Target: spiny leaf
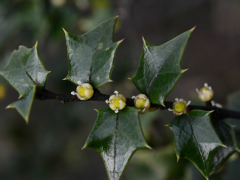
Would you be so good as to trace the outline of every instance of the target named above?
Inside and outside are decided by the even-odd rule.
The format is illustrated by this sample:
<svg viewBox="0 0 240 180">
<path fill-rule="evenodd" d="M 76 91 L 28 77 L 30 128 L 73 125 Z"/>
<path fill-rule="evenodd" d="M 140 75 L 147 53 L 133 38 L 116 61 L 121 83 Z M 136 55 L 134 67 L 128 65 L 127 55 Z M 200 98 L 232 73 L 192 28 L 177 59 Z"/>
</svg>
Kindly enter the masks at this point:
<svg viewBox="0 0 240 180">
<path fill-rule="evenodd" d="M 227 123 L 227 122 L 221 120 L 217 120 L 213 122 L 214 128 L 215 126 L 216 131 L 219 136 L 221 140 L 227 147 L 228 148 L 221 148 L 217 149 L 216 153 L 215 153 L 213 158 L 211 171 L 214 172 L 218 170 L 228 159 L 231 155 L 238 151 L 239 152 L 238 144 L 236 138 L 235 134 L 234 127 Z"/>
<path fill-rule="evenodd" d="M 6 67 L 1 70 L 0 73 L 19 93 L 21 98 L 22 97 L 29 95 L 28 94 L 32 89 L 35 84 L 38 87 L 44 87 L 46 83 L 47 79 L 47 77 L 50 72 L 47 71 L 44 66 L 39 55 L 38 56 L 37 44 L 32 48 L 27 48 L 23 46 L 20 46 L 19 49 L 14 51 L 11 56 L 9 62 Z"/>
<path fill-rule="evenodd" d="M 204 177 L 208 179 L 209 175 L 211 171 L 211 167 L 213 156 L 217 149 L 224 146 L 217 135 L 211 123 L 210 114 L 211 112 L 196 110 L 192 110 L 186 115 L 176 116 L 173 120 L 168 126 L 173 136 L 174 140 L 175 148 L 178 159 L 182 157 L 188 159 L 197 167 Z"/>
<path fill-rule="evenodd" d="M 114 28 L 118 17 L 114 17 L 104 22 L 91 31 L 85 34 L 81 35 L 77 35 L 71 34 L 64 30 L 65 34 L 66 41 L 68 54 L 69 68 L 67 77 L 63 80 L 68 80 L 76 84 L 79 80 L 83 83 L 90 83 L 93 87 L 97 88 L 107 83 L 108 82 L 112 82 L 111 75 L 113 68 L 114 59 L 116 51 L 119 45 L 123 41 L 119 41 L 114 44 L 113 39 Z"/>
<path fill-rule="evenodd" d="M 189 39 L 194 29 L 189 30 L 166 43 L 162 45 L 158 46 L 154 46 L 149 44 L 143 38 L 143 47 L 141 59 L 140 64 L 136 73 L 134 77 L 130 79 L 141 93 L 145 94 L 149 97 L 151 102 L 155 104 L 159 104 L 164 106 L 164 102 L 167 97 L 181 76 L 186 70 L 182 70 L 180 66 L 181 64 L 182 57 Z"/>
<path fill-rule="evenodd" d="M 17 109 L 26 121 L 28 121 L 28 119 L 33 99 L 34 99 L 36 89 L 40 89 L 44 87 L 46 83 L 48 75 L 50 72 L 46 70 L 44 66 L 38 53 L 37 47 L 37 43 L 33 48 L 29 48 L 22 46 L 19 47 L 19 49 L 14 51 L 11 56 L 9 62 L 6 67 L 0 70 L 0 74 L 19 92 L 20 98 L 19 102 L 15 102 L 8 107 L 13 107 Z"/>
<path fill-rule="evenodd" d="M 118 180 L 121 178 L 122 174 L 130 159 L 134 152 L 141 148 L 149 148 L 145 140 L 139 119 L 138 111 L 134 108 L 126 107 L 117 114 L 109 108 L 98 110 L 98 116 L 92 131 L 89 136 L 84 146 L 84 147 L 89 147 L 95 149 L 100 154 L 103 159 L 107 172 L 108 176 L 110 180 Z"/>
<path fill-rule="evenodd" d="M 15 108 L 21 115 L 26 121 L 28 123 L 32 104 L 34 99 L 36 89 L 36 85 L 35 87 L 34 85 L 32 89 L 26 97 L 24 97 L 17 101 L 13 103 L 6 107 L 9 108 Z"/>
</svg>

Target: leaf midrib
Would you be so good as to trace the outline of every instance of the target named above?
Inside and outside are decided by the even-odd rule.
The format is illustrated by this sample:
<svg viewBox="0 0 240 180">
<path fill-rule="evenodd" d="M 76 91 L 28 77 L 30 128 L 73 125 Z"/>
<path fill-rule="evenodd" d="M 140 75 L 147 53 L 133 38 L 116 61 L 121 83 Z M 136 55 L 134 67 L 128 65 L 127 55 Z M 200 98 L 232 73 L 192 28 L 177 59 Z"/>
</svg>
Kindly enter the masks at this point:
<svg viewBox="0 0 240 180">
<path fill-rule="evenodd" d="M 37 84 L 30 75 L 27 70 L 23 65 L 21 61 L 20 62 L 21 66 L 24 71 L 28 77 L 34 84 L 34 85 L 38 85 Z"/>
<path fill-rule="evenodd" d="M 90 70 L 89 79 L 89 83 L 91 81 L 92 75 L 93 60 L 96 54 L 96 51 L 100 41 L 102 39 L 103 33 L 107 30 L 111 23 L 109 23 L 108 26 L 106 26 L 104 30 L 102 30 L 101 34 L 97 41 L 96 47 L 92 49 L 93 53 L 92 59 L 91 62 Z"/>
<path fill-rule="evenodd" d="M 150 82 L 147 87 L 147 92 L 146 92 L 148 96 L 150 90 L 151 90 L 152 85 L 154 81 L 158 76 L 160 73 L 160 69 L 164 66 L 166 61 L 170 55 L 170 52 L 172 52 L 172 50 L 174 46 L 175 45 L 170 45 L 170 51 L 169 49 L 168 53 L 161 66 L 158 67 L 157 70 L 156 74 L 155 74 Z M 151 57 L 151 58 L 155 60 L 155 59 L 150 52 L 148 47 L 146 43 L 145 45 L 147 52 Z M 145 66 L 144 67 L 145 69 Z M 145 74 L 145 71 L 144 72 Z"/>
<path fill-rule="evenodd" d="M 115 178 L 116 166 L 116 161 L 117 147 L 117 138 L 118 130 L 119 118 L 119 114 L 118 112 L 116 119 L 116 123 L 114 135 L 115 136 L 114 140 L 115 138 L 114 145 L 114 162 L 113 175 Z"/>
<path fill-rule="evenodd" d="M 195 135 L 193 130 L 193 126 L 188 114 L 187 113 L 187 117 L 186 115 L 188 121 L 190 125 L 190 128 L 192 132 L 193 137 L 197 143 L 198 148 L 202 159 L 205 170 L 206 172 L 206 166 L 204 162 L 202 149 L 199 142 L 198 141 Z"/>
</svg>

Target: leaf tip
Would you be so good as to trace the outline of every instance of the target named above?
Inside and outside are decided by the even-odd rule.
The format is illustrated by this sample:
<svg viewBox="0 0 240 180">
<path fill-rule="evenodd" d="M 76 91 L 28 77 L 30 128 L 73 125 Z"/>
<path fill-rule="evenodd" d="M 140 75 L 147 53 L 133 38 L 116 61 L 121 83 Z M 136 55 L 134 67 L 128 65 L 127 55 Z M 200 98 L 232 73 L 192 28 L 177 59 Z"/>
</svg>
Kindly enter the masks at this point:
<svg viewBox="0 0 240 180">
<path fill-rule="evenodd" d="M 110 82 L 110 83 L 115 81 L 112 80 L 107 81 Z"/>
<path fill-rule="evenodd" d="M 87 144 L 86 144 L 80 149 L 83 150 L 86 148 L 87 148 Z"/>
<path fill-rule="evenodd" d="M 10 109 L 15 107 L 13 106 L 12 106 L 11 104 L 7 106 L 6 109 Z"/>
<path fill-rule="evenodd" d="M 188 68 L 189 69 L 185 69 L 180 72 L 184 73 L 190 69 Z"/>
<path fill-rule="evenodd" d="M 146 41 L 145 38 L 142 36 L 142 39 L 145 45 Z"/>
<path fill-rule="evenodd" d="M 122 43 L 125 39 L 124 37 L 123 39 L 117 42 L 118 44 L 118 45 Z"/>
<path fill-rule="evenodd" d="M 167 124 L 163 126 L 167 127 L 171 127 L 170 126 L 169 124 Z"/>
<path fill-rule="evenodd" d="M 228 148 L 226 145 L 222 144 L 221 147 L 226 148 Z"/>
<path fill-rule="evenodd" d="M 63 27 L 62 27 L 63 30 L 66 36 L 68 33 Z"/>
<path fill-rule="evenodd" d="M 126 78 L 129 79 L 131 82 L 132 80 L 132 78 Z"/>
<path fill-rule="evenodd" d="M 21 99 L 23 96 L 24 95 L 19 95 L 18 99 Z"/>
<path fill-rule="evenodd" d="M 196 29 L 197 25 L 195 26 L 191 29 L 190 28 L 190 32 L 192 32 Z"/>
<path fill-rule="evenodd" d="M 26 117 L 23 117 L 27 125 L 29 122 L 29 116 L 24 116 Z"/>
<path fill-rule="evenodd" d="M 99 112 L 99 110 L 97 109 L 93 109 L 97 112 Z"/>
<path fill-rule="evenodd" d="M 61 80 L 68 80 L 68 78 L 66 77 L 63 79 Z"/>
<path fill-rule="evenodd" d="M 147 149 L 153 150 L 147 143 L 145 146 Z"/>
<path fill-rule="evenodd" d="M 208 112 L 210 113 L 209 114 L 213 113 L 215 111 L 213 110 Z"/>
<path fill-rule="evenodd" d="M 177 154 L 177 164 L 179 162 L 180 158 Z"/>
<path fill-rule="evenodd" d="M 36 41 L 35 46 L 37 49 L 38 47 L 38 41 Z"/>
</svg>

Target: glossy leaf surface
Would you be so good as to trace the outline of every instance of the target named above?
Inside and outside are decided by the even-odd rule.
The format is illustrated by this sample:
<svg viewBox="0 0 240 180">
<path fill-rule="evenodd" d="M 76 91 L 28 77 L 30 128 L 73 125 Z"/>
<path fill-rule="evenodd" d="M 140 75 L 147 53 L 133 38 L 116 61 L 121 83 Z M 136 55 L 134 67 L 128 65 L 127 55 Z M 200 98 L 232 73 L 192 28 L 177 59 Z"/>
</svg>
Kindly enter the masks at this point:
<svg viewBox="0 0 240 180">
<path fill-rule="evenodd" d="M 162 45 L 158 46 L 154 46 L 147 43 L 143 38 L 143 47 L 141 59 L 137 72 L 131 80 L 139 91 L 140 92 L 147 95 L 152 103 L 157 104 L 164 105 L 164 102 L 167 97 L 181 76 L 185 71 L 181 69 L 181 63 L 182 57 L 189 39 L 194 29 L 190 29 L 192 30 L 187 31 L 173 39 Z"/>
<path fill-rule="evenodd" d="M 211 171 L 211 167 L 213 156 L 217 149 L 224 146 L 217 135 L 211 123 L 210 112 L 197 110 L 193 110 L 186 115 L 176 116 L 173 120 L 168 126 L 173 136 L 174 140 L 175 148 L 178 159 L 182 157 L 190 160 L 199 170 L 204 176 L 204 177 L 208 178 Z"/>
<path fill-rule="evenodd" d="M 22 46 L 19 47 L 19 49 L 14 51 L 11 56 L 9 62 L 6 67 L 0 70 L 0 74 L 18 91 L 21 99 L 8 106 L 16 108 L 26 121 L 28 121 L 28 119 L 33 99 L 34 99 L 36 89 L 40 89 L 44 87 L 46 83 L 48 75 L 50 72 L 46 70 L 42 62 L 37 49 L 37 43 L 33 48 L 29 48 Z"/>
<path fill-rule="evenodd" d="M 38 87 L 44 87 L 46 83 L 49 72 L 46 70 L 43 64 L 39 55 L 38 56 L 37 44 L 32 48 L 27 48 L 23 46 L 20 46 L 19 49 L 14 51 L 11 56 L 9 62 L 6 67 L 1 70 L 0 69 L 0 73 L 19 93 L 21 98 L 22 97 L 27 96 L 30 91 L 32 91 L 33 86 L 35 85 Z"/>
<path fill-rule="evenodd" d="M 118 113 L 116 113 L 109 108 L 106 108 L 98 111 L 98 116 L 94 126 L 83 148 L 88 147 L 97 150 L 103 159 L 107 172 L 108 176 L 110 180 L 118 180 L 120 179 L 125 168 L 134 152 L 139 149 L 148 147 L 145 140 L 139 119 L 138 111 L 134 108 L 126 107 Z"/>
<path fill-rule="evenodd" d="M 81 81 L 83 83 L 90 83 L 93 87 L 97 88 L 107 83 L 108 82 L 112 82 L 111 75 L 113 68 L 114 59 L 116 51 L 119 45 L 122 41 L 114 43 L 112 39 L 113 39 L 114 28 L 118 17 L 114 17 L 104 22 L 98 26 L 94 29 L 85 34 L 81 35 L 77 35 L 71 34 L 64 30 L 65 34 L 66 41 L 68 54 L 69 68 L 67 77 L 65 79 L 77 84 L 78 81 Z"/>
</svg>

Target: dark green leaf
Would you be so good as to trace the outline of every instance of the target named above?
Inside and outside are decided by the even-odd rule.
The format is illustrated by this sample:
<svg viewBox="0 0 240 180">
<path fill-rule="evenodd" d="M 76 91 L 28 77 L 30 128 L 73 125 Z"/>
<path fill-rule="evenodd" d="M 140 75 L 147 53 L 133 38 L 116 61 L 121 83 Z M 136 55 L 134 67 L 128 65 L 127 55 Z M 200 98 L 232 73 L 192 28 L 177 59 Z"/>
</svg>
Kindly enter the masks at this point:
<svg viewBox="0 0 240 180">
<path fill-rule="evenodd" d="M 69 67 L 68 75 L 65 79 L 77 84 L 78 81 L 81 81 L 83 83 L 89 83 L 93 85 L 93 87 L 97 88 L 107 83 L 108 82 L 112 82 L 111 75 L 113 68 L 114 59 L 116 51 L 119 45 L 122 41 L 114 43 L 112 39 L 113 39 L 114 28 L 118 17 L 114 17 L 104 22 L 91 31 L 85 34 L 81 35 L 76 35 L 68 33 L 64 30 L 65 34 L 68 53 Z"/>
<path fill-rule="evenodd" d="M 19 100 L 9 105 L 7 108 L 16 108 L 16 109 L 22 116 L 26 121 L 28 123 L 30 113 L 32 104 L 34 99 L 36 88 L 36 87 L 35 85 L 26 97 L 23 97 Z"/>
<path fill-rule="evenodd" d="M 35 88 L 39 89 L 44 87 L 46 83 L 49 72 L 45 68 L 38 53 L 37 44 L 32 48 L 27 48 L 23 46 L 20 46 L 19 49 L 14 51 L 11 56 L 9 62 L 6 67 L 1 70 L 0 73 L 19 93 L 21 99 L 18 101 L 10 105 L 9 107 L 13 107 L 17 109 L 26 121 L 28 121 L 29 113 L 35 94 Z"/>
<path fill-rule="evenodd" d="M 218 170 L 227 160 L 231 155 L 237 151 L 239 151 L 237 142 L 235 134 L 234 127 L 227 123 L 227 122 L 219 120 L 220 121 L 214 121 L 214 123 L 213 124 L 216 130 L 216 131 L 224 145 L 228 146 L 227 147 L 227 148 L 218 148 L 214 156 L 212 164 L 212 172 L 214 172 Z"/>
<path fill-rule="evenodd" d="M 92 148 L 98 151 L 104 161 L 108 176 L 110 180 L 118 180 L 120 179 L 125 168 L 128 163 L 134 152 L 141 148 L 149 147 L 146 142 L 143 133 L 141 126 L 137 109 L 129 107 L 126 107 L 118 113 L 116 113 L 109 108 L 106 108 L 98 111 L 98 117 L 96 121 L 92 131 L 89 136 L 84 146 Z"/>
<path fill-rule="evenodd" d="M 211 112 L 197 110 L 193 110 L 186 115 L 176 116 L 173 120 L 168 126 L 173 135 L 176 153 L 178 159 L 182 157 L 188 159 L 197 167 L 204 177 L 208 179 L 209 175 L 211 171 L 211 167 L 213 156 L 217 149 L 224 146 L 217 135 L 211 123 L 210 114 Z"/>
<path fill-rule="evenodd" d="M 182 70 L 180 66 L 181 64 L 182 57 L 189 39 L 194 29 L 192 29 L 180 35 L 168 42 L 162 45 L 158 46 L 154 46 L 147 43 L 143 38 L 143 47 L 141 59 L 138 69 L 136 74 L 131 80 L 139 91 L 147 95 L 152 103 L 163 105 L 165 100 L 181 76 L 186 70 Z"/>
<path fill-rule="evenodd" d="M 32 48 L 27 48 L 23 46 L 20 46 L 19 49 L 14 51 L 11 56 L 9 62 L 6 67 L 1 70 L 0 73 L 19 93 L 21 98 L 22 97 L 27 96 L 30 91 L 32 91 L 33 86 L 35 85 L 40 88 L 45 86 L 49 72 L 46 70 L 38 54 L 37 45 L 37 44 Z"/>
</svg>

